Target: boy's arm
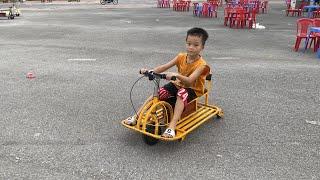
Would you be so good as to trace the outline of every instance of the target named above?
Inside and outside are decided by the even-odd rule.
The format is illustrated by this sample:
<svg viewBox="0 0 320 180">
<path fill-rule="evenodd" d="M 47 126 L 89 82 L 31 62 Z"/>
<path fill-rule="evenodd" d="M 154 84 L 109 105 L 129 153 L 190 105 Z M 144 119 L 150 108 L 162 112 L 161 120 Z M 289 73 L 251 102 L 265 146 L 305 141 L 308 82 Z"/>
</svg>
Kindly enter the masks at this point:
<svg viewBox="0 0 320 180">
<path fill-rule="evenodd" d="M 165 64 L 158 66 L 153 69 L 152 70 L 156 73 L 161 73 L 167 70 L 176 65 L 178 57 L 177 55 L 176 57 L 172 59 L 172 60 Z"/>
<path fill-rule="evenodd" d="M 167 70 L 175 65 L 176 65 L 178 57 L 177 55 L 176 57 L 167 63 L 156 67 L 152 69 L 150 69 L 156 73 L 161 73 Z M 149 70 L 145 68 L 141 68 L 143 69 L 140 69 L 140 73 L 142 74 L 147 71 Z"/>
<path fill-rule="evenodd" d="M 193 85 L 196 80 L 197 79 L 198 79 L 205 70 L 208 67 L 205 65 L 198 67 L 191 75 L 187 77 L 177 73 L 171 73 L 168 75 L 167 73 L 167 79 L 171 79 L 171 76 L 176 76 L 176 78 L 180 80 L 186 87 L 189 87 Z"/>
</svg>

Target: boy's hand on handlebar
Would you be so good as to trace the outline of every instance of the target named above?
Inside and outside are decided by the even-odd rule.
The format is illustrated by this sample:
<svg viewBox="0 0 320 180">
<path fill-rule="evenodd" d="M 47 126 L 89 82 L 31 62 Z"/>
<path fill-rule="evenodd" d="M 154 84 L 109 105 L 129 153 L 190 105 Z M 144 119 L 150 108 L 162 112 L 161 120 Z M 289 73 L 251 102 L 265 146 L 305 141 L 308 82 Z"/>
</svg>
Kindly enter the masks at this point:
<svg viewBox="0 0 320 180">
<path fill-rule="evenodd" d="M 176 80 L 176 76 L 179 74 L 171 72 L 167 72 L 164 74 L 156 73 L 152 70 L 149 70 L 145 68 L 143 68 L 139 70 L 139 73 L 144 75 L 145 76 L 149 77 L 149 80 L 154 80 L 155 78 L 156 77 L 162 79 L 171 80 L 175 81 Z"/>
<path fill-rule="evenodd" d="M 140 69 L 139 72 L 140 74 L 144 74 L 149 71 L 148 69 L 144 68 Z"/>
<path fill-rule="evenodd" d="M 176 78 L 174 77 L 178 77 L 176 76 L 179 74 L 171 72 L 166 72 L 166 79 L 168 80 L 172 80 Z M 173 76 L 174 78 L 172 78 Z"/>
</svg>

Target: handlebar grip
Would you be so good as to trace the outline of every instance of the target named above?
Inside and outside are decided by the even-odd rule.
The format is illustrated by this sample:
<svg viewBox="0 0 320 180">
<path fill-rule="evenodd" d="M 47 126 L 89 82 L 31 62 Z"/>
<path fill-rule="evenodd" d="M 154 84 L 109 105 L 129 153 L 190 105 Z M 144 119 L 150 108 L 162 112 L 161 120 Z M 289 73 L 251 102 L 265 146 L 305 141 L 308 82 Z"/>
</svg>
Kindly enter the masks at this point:
<svg viewBox="0 0 320 180">
<path fill-rule="evenodd" d="M 154 80 L 155 76 L 159 77 L 161 79 L 166 79 L 166 74 L 162 74 L 153 72 L 152 70 L 144 72 L 145 73 L 141 73 L 141 70 L 139 70 L 139 73 L 144 75 L 150 78 L 148 79 L 150 80 Z M 176 80 L 176 76 L 172 76 L 171 79 L 171 80 L 175 81 Z"/>
<path fill-rule="evenodd" d="M 139 74 L 142 74 L 147 75 L 148 73 L 148 71 L 147 71 L 143 73 L 141 72 L 141 68 L 139 71 Z"/>
</svg>

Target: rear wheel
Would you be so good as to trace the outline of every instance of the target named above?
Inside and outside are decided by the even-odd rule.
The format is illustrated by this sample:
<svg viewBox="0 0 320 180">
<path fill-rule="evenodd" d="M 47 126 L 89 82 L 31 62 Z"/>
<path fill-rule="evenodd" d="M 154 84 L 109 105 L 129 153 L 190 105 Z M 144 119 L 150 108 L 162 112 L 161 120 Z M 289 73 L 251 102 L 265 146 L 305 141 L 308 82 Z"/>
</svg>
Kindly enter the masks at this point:
<svg viewBox="0 0 320 180">
<path fill-rule="evenodd" d="M 218 113 L 216 118 L 219 119 L 223 118 L 224 116 L 224 112 L 220 109 Z"/>
<path fill-rule="evenodd" d="M 113 4 L 116 5 L 118 4 L 118 0 L 113 0 Z"/>
<path fill-rule="evenodd" d="M 106 4 L 106 0 L 100 0 L 100 4 L 105 5 Z"/>
</svg>

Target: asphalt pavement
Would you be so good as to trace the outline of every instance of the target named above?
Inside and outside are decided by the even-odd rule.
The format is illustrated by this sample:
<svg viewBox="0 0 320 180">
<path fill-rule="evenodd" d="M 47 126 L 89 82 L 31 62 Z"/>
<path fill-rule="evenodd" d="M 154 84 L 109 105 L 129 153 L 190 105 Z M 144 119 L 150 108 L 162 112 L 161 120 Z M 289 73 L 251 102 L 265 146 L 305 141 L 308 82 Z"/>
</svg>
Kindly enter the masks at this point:
<svg viewBox="0 0 320 180">
<path fill-rule="evenodd" d="M 19 4 L 22 15 L 12 20 L 0 17 L 0 113 L 0 179 L 269 179 L 320 179 L 320 115 L 319 111 L 320 99 L 320 61 L 310 49 L 303 53 L 303 41 L 298 52 L 292 50 L 295 42 L 296 24 L 297 17 L 286 17 L 284 10 L 286 4 L 271 0 L 268 14 L 259 14 L 257 18 L 258 29 L 231 29 L 223 25 L 223 9 L 219 9 L 218 18 L 201 18 L 193 17 L 192 12 L 175 12 L 170 9 L 156 7 L 156 1 L 119 0 L 119 5 L 100 5 L 98 1 L 65 2 L 56 0 L 52 3 L 28 2 Z M 133 114 L 129 96 L 130 89 L 139 76 L 138 71 L 141 67 L 151 68 L 168 61 L 184 50 L 186 32 L 190 27 L 204 27 L 210 33 L 203 55 L 211 67 L 213 74 L 213 90 L 210 95 L 210 102 L 222 108 L 225 114 L 223 119 L 209 121 L 190 134 L 181 142 L 160 142 L 153 146 L 146 145 L 142 140 L 141 135 L 121 126 L 120 121 Z M 153 84 L 145 79 L 137 83 L 132 92 L 133 103 L 137 106 L 152 92 Z M 36 78 L 29 79 L 25 76 L 31 71 Z M 9 4 L 1 4 L 2 9 Z"/>
</svg>

